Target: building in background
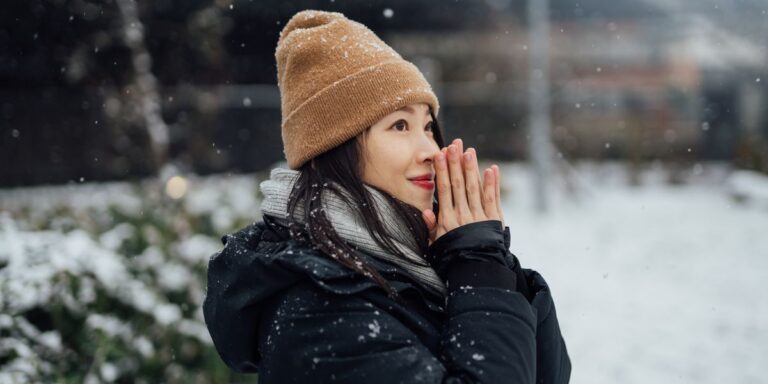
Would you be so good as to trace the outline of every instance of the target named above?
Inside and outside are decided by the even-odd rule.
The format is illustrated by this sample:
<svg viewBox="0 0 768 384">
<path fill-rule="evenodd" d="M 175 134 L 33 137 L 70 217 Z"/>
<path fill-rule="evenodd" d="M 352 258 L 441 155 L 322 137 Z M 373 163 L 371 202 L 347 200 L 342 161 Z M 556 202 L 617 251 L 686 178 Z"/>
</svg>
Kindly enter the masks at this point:
<svg viewBox="0 0 768 384">
<path fill-rule="evenodd" d="M 169 132 L 168 160 L 184 172 L 207 173 L 260 171 L 281 160 L 279 93 L 276 87 L 274 50 L 281 27 L 297 10 L 311 8 L 340 11 L 368 25 L 426 73 L 442 100 L 441 121 L 450 137 L 464 137 L 484 157 L 499 160 L 527 159 L 527 38 L 524 3 L 499 0 L 450 2 L 435 8 L 434 2 L 396 0 L 361 3 L 322 1 L 264 2 L 170 0 L 161 2 L 138 2 L 138 21 L 127 21 L 115 3 L 98 4 L 76 1 L 13 1 L 0 19 L 0 186 L 146 177 L 160 172 L 153 159 L 145 102 L 153 98 L 144 89 L 155 89 L 160 115 Z M 637 164 L 652 160 L 689 163 L 704 160 L 726 160 L 746 168 L 768 170 L 768 118 L 766 110 L 768 71 L 768 7 L 763 1 L 749 0 L 723 9 L 713 0 L 673 5 L 653 0 L 606 2 L 591 0 L 577 3 L 553 0 L 551 30 L 552 138 L 562 159 L 628 159 Z M 137 55 L 126 41 L 141 35 L 147 55 Z M 151 77 L 141 76 L 142 63 L 148 63 Z"/>
</svg>

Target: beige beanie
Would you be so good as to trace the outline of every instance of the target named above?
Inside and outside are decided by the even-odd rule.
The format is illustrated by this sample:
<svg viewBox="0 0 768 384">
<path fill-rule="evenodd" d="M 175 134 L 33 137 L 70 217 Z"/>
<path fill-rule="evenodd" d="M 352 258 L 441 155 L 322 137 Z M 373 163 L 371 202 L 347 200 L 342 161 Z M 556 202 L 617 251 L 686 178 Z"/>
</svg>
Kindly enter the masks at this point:
<svg viewBox="0 0 768 384">
<path fill-rule="evenodd" d="M 297 169 L 310 159 L 337 146 L 359 134 L 388 114 L 404 106 L 415 103 L 429 104 L 436 116 L 439 108 L 438 100 L 427 81 L 415 65 L 405 60 L 364 25 L 348 19 L 341 13 L 306 10 L 294 15 L 280 33 L 276 51 L 278 85 L 281 93 L 282 135 L 285 156 L 291 169 Z"/>
</svg>

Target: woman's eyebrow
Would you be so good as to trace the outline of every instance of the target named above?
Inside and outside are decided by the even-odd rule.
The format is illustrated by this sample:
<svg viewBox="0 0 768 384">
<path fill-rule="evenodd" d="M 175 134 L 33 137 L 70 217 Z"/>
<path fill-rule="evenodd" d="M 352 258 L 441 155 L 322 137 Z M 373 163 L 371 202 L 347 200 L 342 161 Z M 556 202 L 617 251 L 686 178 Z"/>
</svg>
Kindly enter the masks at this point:
<svg viewBox="0 0 768 384">
<path fill-rule="evenodd" d="M 412 113 L 410 114 L 414 114 L 416 113 L 412 106 L 405 106 L 401 108 L 396 111 L 404 111 Z M 425 115 L 429 115 L 429 109 L 427 109 Z"/>
</svg>

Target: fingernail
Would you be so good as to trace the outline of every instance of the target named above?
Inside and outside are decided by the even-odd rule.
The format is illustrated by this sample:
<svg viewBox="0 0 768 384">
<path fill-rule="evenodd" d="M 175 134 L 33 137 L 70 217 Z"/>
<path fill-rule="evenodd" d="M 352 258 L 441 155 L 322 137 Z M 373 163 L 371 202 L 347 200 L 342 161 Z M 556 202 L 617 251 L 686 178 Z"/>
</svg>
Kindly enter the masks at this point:
<svg viewBox="0 0 768 384">
<path fill-rule="evenodd" d="M 468 153 L 464 153 L 464 159 L 467 161 L 471 161 L 472 159 L 472 154 L 467 152 Z"/>
<path fill-rule="evenodd" d="M 445 157 L 443 153 L 438 153 L 436 157 L 436 161 L 440 162 L 444 162 L 445 161 Z"/>
<path fill-rule="evenodd" d="M 456 150 L 456 147 L 452 144 L 450 145 L 449 145 L 448 149 L 449 153 L 454 154 L 455 154 Z"/>
</svg>

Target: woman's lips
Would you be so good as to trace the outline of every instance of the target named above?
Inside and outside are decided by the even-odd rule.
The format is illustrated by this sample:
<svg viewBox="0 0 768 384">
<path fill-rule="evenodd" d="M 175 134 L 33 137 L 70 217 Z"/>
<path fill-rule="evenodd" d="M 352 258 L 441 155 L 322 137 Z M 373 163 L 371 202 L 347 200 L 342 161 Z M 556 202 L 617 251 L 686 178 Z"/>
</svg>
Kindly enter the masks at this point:
<svg viewBox="0 0 768 384">
<path fill-rule="evenodd" d="M 434 182 L 433 181 L 423 180 L 411 180 L 411 182 L 412 182 L 419 187 L 429 190 L 433 190 L 434 186 Z"/>
</svg>

